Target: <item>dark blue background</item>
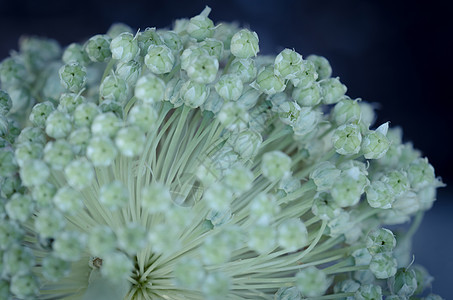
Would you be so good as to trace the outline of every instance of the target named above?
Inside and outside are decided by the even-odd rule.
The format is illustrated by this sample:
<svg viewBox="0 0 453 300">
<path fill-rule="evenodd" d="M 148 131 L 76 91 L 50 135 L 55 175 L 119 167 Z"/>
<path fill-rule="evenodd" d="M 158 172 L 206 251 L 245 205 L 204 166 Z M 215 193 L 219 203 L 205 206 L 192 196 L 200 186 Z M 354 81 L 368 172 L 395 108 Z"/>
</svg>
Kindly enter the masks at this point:
<svg viewBox="0 0 453 300">
<path fill-rule="evenodd" d="M 95 34 L 105 32 L 112 22 L 122 21 L 136 28 L 169 26 L 174 18 L 189 17 L 197 14 L 207 5 L 212 7 L 211 18 L 215 21 L 236 21 L 258 32 L 262 53 L 275 53 L 286 47 L 293 48 L 304 56 L 314 53 L 327 57 L 331 63 L 335 76 L 339 76 L 348 87 L 348 96 L 382 104 L 378 114 L 380 122 L 391 121 L 392 126 L 401 125 L 404 129 L 405 139 L 413 142 L 416 148 L 421 149 L 446 183 L 453 182 L 452 136 L 453 66 L 453 11 L 448 5 L 448 1 L 435 0 L 427 1 L 394 1 L 324 0 L 300 1 L 292 0 L 174 1 L 102 1 L 98 0 L 40 1 L 36 0 L 18 1 L 0 0 L 0 59 L 7 56 L 10 49 L 17 48 L 17 41 L 21 34 L 40 35 L 55 38 L 64 45 L 74 41 L 80 41 Z M 453 264 L 452 255 L 453 251 L 452 230 L 453 194 L 448 186 L 440 191 L 436 205 L 426 216 L 414 244 L 414 250 L 417 262 L 424 264 L 435 277 L 434 291 L 449 299 L 453 294 L 451 288 Z"/>
</svg>

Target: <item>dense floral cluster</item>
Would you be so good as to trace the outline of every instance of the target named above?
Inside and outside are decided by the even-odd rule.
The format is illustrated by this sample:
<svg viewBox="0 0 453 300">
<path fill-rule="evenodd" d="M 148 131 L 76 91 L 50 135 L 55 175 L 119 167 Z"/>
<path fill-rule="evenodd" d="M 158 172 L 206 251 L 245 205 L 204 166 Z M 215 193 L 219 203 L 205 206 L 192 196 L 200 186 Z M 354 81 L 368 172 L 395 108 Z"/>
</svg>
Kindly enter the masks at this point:
<svg viewBox="0 0 453 300">
<path fill-rule="evenodd" d="M 375 127 L 373 105 L 346 96 L 347 88 L 333 73 L 325 57 L 313 55 L 304 58 L 294 50 L 284 49 L 275 57 L 259 55 L 259 39 L 255 32 L 225 22 L 214 26 L 207 7 L 199 16 L 176 21 L 171 31 L 150 28 L 134 33 L 128 26 L 116 24 L 105 34 L 95 35 L 82 44 L 74 43 L 62 50 L 56 41 L 32 37 L 21 39 L 19 51 L 0 63 L 0 165 L 1 187 L 0 210 L 0 299 L 352 299 L 406 299 L 422 294 L 432 281 L 425 269 L 412 263 L 410 240 L 424 212 L 432 206 L 440 180 L 436 179 L 433 167 L 408 143 L 403 143 L 400 130 L 384 124 Z M 388 226 L 407 222 L 413 218 L 412 226 L 405 232 L 392 232 Z M 423 299 L 441 299 L 432 294 Z"/>
</svg>

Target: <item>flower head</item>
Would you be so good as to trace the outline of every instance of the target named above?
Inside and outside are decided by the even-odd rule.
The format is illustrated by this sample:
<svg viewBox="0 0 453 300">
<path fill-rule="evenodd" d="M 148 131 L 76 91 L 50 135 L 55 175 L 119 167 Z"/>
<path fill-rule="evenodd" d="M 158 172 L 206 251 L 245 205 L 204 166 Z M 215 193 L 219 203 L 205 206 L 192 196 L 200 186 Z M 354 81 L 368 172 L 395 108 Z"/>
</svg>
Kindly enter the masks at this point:
<svg viewBox="0 0 453 300">
<path fill-rule="evenodd" d="M 395 131 L 386 124 L 370 130 L 374 114 L 367 105 L 346 97 L 347 87 L 332 75 L 332 68 L 325 57 L 311 55 L 305 59 L 294 50 L 286 49 L 275 57 L 260 57 L 258 33 L 229 24 L 214 25 L 207 7 L 199 16 L 177 21 L 172 31 L 148 28 L 133 35 L 129 26 L 115 24 L 107 34 L 94 36 L 83 44 L 74 43 L 62 50 L 55 42 L 42 39 L 24 40 L 20 52 L 0 62 L 0 299 L 90 299 L 99 293 L 122 299 L 298 299 L 334 293 L 331 298 L 381 299 L 382 295 L 409 296 L 422 292 L 429 276 L 418 268 L 400 268 L 398 240 L 384 225 L 401 223 L 431 207 L 437 187 L 443 184 L 435 177 L 433 167 L 412 148 L 395 138 Z"/>
</svg>

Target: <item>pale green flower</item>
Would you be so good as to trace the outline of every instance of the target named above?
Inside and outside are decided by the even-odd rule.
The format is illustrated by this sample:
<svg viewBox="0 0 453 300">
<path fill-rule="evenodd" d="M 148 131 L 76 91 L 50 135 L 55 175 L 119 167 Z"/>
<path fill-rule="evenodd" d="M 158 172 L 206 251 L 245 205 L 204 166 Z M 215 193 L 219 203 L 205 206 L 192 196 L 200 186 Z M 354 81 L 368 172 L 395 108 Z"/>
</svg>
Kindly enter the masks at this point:
<svg viewBox="0 0 453 300">
<path fill-rule="evenodd" d="M 413 229 L 402 239 L 383 227 L 387 224 L 401 224 L 416 216 L 415 227 L 424 212 L 432 206 L 437 188 L 442 186 L 432 167 L 411 144 L 402 144 L 401 132 L 385 124 L 371 130 L 375 115 L 371 105 L 347 97 L 347 87 L 332 75 L 332 69 L 326 58 L 312 54 L 305 59 L 293 50 L 285 49 L 276 56 L 259 56 L 259 34 L 232 24 L 213 24 L 208 7 L 196 17 L 176 21 L 172 29 L 147 28 L 136 33 L 124 24 L 113 25 L 107 33 L 94 36 L 83 44 L 71 44 L 63 51 L 55 41 L 36 38 L 22 39 L 19 52 L 0 63 L 0 123 L 0 299 L 148 300 L 255 299 L 298 300 L 307 298 L 332 299 L 400 299 L 421 296 L 433 279 L 419 266 L 404 269 L 411 256 L 409 245 Z M 438 299 L 433 293 L 425 299 Z"/>
</svg>

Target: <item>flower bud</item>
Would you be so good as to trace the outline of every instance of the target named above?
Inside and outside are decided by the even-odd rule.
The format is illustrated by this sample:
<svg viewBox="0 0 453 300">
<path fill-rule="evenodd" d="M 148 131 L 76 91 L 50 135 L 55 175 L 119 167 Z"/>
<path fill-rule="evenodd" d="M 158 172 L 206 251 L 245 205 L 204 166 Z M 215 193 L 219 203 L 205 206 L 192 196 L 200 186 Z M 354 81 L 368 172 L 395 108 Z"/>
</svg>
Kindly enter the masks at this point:
<svg viewBox="0 0 453 300">
<path fill-rule="evenodd" d="M 242 29 L 233 35 L 230 46 L 231 53 L 235 56 L 243 59 L 252 57 L 256 56 L 259 51 L 259 42 L 258 35 L 254 32 L 250 31 L 246 29 Z"/>
<path fill-rule="evenodd" d="M 63 66 L 59 69 L 60 80 L 63 87 L 68 90 L 75 93 L 79 92 L 86 84 L 86 75 L 87 75 L 85 67 L 84 67 L 77 63 L 71 63 Z"/>
<path fill-rule="evenodd" d="M 262 159 L 261 168 L 263 176 L 264 176 L 271 181 L 277 181 L 281 179 L 285 174 L 290 171 L 291 167 L 291 158 L 283 152 L 279 151 L 272 151 L 264 154 Z"/>
<path fill-rule="evenodd" d="M 151 45 L 148 49 L 148 53 L 146 54 L 144 62 L 147 67 L 155 74 L 163 74 L 168 73 L 172 70 L 175 63 L 175 58 L 170 48 L 164 45 Z"/>
<path fill-rule="evenodd" d="M 160 101 L 164 98 L 165 88 L 165 84 L 162 79 L 158 78 L 153 74 L 146 74 L 138 79 L 135 88 L 134 94 L 137 98 L 142 100 L 146 103 L 150 103 L 151 104 Z"/>
<path fill-rule="evenodd" d="M 94 62 L 104 62 L 111 58 L 112 54 L 110 48 L 111 38 L 106 35 L 96 35 L 92 37 L 85 43 L 84 48 L 90 60 Z"/>
<path fill-rule="evenodd" d="M 113 59 L 117 59 L 121 62 L 127 62 L 132 60 L 136 57 L 139 52 L 139 48 L 137 39 L 131 33 L 127 32 L 123 32 L 114 38 L 113 39 L 110 44 L 110 49 Z"/>
<path fill-rule="evenodd" d="M 219 81 L 215 84 L 215 88 L 218 94 L 225 100 L 230 101 L 237 101 L 242 94 L 243 84 L 240 78 L 233 74 L 228 74 L 220 77 Z"/>
<path fill-rule="evenodd" d="M 320 80 L 326 79 L 330 77 L 332 74 L 332 69 L 329 62 L 325 57 L 316 55 L 309 55 L 306 59 L 310 61 L 314 64 Z"/>
<path fill-rule="evenodd" d="M 342 125 L 336 129 L 332 137 L 332 141 L 337 153 L 344 155 L 348 155 L 357 154 L 360 150 L 362 140 L 362 136 L 360 132 L 360 128 L 356 125 L 352 124 L 346 124 Z"/>
<path fill-rule="evenodd" d="M 268 66 L 261 69 L 258 74 L 256 80 L 250 84 L 254 88 L 266 94 L 271 95 L 284 91 L 286 87 L 286 85 L 283 79 L 279 77 L 274 74 L 274 70 L 272 66 Z"/>
<path fill-rule="evenodd" d="M 329 285 L 329 281 L 325 273 L 321 270 L 313 266 L 308 267 L 304 268 L 295 275 L 295 284 L 303 296 L 308 297 L 316 297 L 324 295 L 324 294 L 327 289 Z"/>
<path fill-rule="evenodd" d="M 292 79 L 296 78 L 303 69 L 302 60 L 302 56 L 293 50 L 285 49 L 279 53 L 276 57 L 274 63 L 274 71 L 275 75 L 284 79 Z"/>
<path fill-rule="evenodd" d="M 397 270 L 397 260 L 393 257 L 391 253 L 385 252 L 380 252 L 373 256 L 369 267 L 371 271 L 375 276 L 376 278 L 381 279 L 386 279 L 391 277 L 395 275 Z"/>
</svg>

